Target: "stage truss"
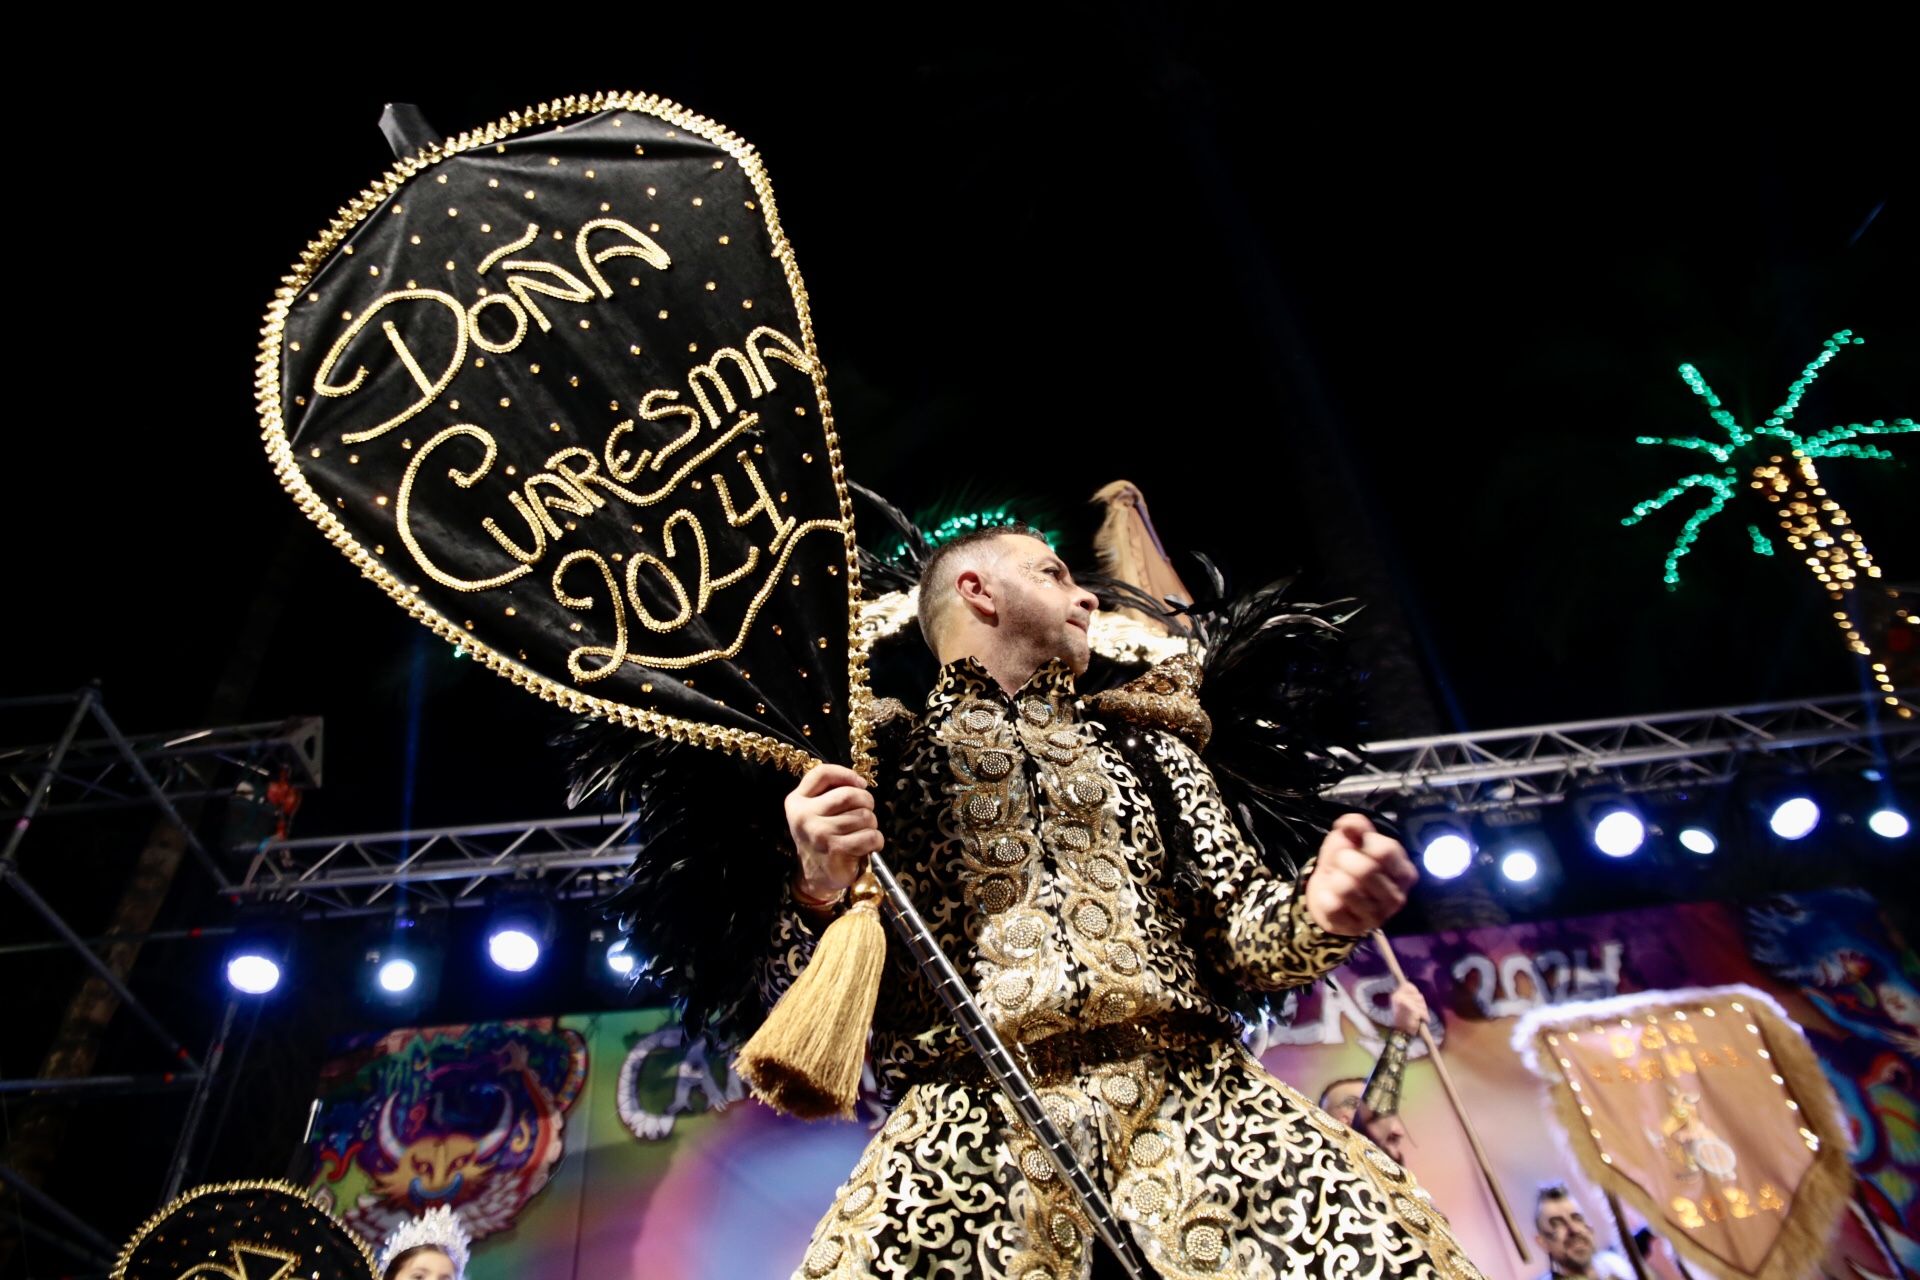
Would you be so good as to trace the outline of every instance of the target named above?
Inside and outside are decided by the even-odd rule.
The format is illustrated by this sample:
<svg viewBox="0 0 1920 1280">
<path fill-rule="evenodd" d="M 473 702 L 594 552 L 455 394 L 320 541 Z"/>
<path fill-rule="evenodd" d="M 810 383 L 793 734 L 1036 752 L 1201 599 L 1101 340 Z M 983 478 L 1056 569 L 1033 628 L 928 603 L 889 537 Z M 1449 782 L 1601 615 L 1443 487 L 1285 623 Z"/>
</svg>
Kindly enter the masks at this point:
<svg viewBox="0 0 1920 1280">
<path fill-rule="evenodd" d="M 1765 756 L 1796 772 L 1821 773 L 1872 767 L 1891 769 L 1920 758 L 1920 725 L 1877 697 L 1851 696 L 1369 743 L 1363 763 L 1328 796 L 1395 811 L 1436 805 L 1466 812 L 1557 804 L 1581 786 L 1601 783 L 1631 794 L 1724 784 L 1736 776 L 1744 760 Z M 238 892 L 255 898 L 293 901 L 321 914 L 393 909 L 402 890 L 411 906 L 459 906 L 483 901 L 489 888 L 513 881 L 539 881 L 558 896 L 592 896 L 605 891 L 645 836 L 630 817 L 607 815 L 271 842 L 260 848 Z"/>
</svg>

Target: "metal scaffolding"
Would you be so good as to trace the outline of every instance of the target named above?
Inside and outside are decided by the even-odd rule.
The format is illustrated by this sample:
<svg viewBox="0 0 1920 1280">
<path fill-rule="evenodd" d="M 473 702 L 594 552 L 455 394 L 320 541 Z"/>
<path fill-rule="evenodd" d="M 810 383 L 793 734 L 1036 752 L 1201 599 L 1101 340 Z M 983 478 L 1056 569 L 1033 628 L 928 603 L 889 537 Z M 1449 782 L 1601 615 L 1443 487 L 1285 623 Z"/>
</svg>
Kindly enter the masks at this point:
<svg viewBox="0 0 1920 1280">
<path fill-rule="evenodd" d="M 1371 743 L 1356 771 L 1326 794 L 1378 806 L 1444 804 L 1464 812 L 1556 804 L 1579 786 L 1600 782 L 1632 794 L 1722 784 L 1733 779 L 1743 761 L 1764 755 L 1795 771 L 1818 772 L 1874 765 L 1889 767 L 1920 758 L 1920 722 L 1899 717 L 1878 698 L 1838 697 Z M 395 890 L 405 887 L 414 906 L 459 906 L 483 901 L 488 887 L 505 880 L 537 880 L 558 896 L 597 894 L 631 858 L 644 836 L 631 817 L 570 816 L 557 819 L 271 842 L 261 847 L 238 891 L 245 896 L 299 901 L 320 914 L 393 907 Z"/>
<path fill-rule="evenodd" d="M 94 719 L 108 730 L 105 737 L 69 742 L 62 751 L 60 742 L 0 749 L 0 820 L 16 819 L 41 778 L 51 770 L 52 782 L 38 812 L 45 815 L 152 803 L 160 796 L 171 802 L 256 794 L 285 769 L 291 782 L 305 790 L 321 784 L 323 721 L 317 717 L 161 734 L 122 736 L 95 699 Z M 0 709 L 55 703 L 52 698 L 0 701 Z"/>
<path fill-rule="evenodd" d="M 393 903 L 393 891 L 404 886 L 413 906 L 454 906 L 481 901 L 481 891 L 498 879 L 538 879 L 556 897 L 599 892 L 602 882 L 630 861 L 641 840 L 633 817 L 576 815 L 554 819 L 268 842 L 258 850 L 237 892 L 258 898 L 297 900 L 320 912 L 351 912 Z"/>
<path fill-rule="evenodd" d="M 180 803 L 219 797 L 263 795 L 268 784 L 282 777 L 300 787 L 320 782 L 322 722 L 317 718 L 134 737 L 123 734 L 103 705 L 97 687 L 73 694 L 0 700 L 0 714 L 36 715 L 71 708 L 58 735 L 52 742 L 0 749 L 0 816 L 9 826 L 0 854 L 0 878 L 50 930 L 54 946 L 68 948 L 163 1049 L 168 1069 L 150 1075 L 102 1074 L 84 1077 L 0 1079 L 0 1096 L 53 1095 L 77 1098 L 174 1091 L 189 1092 L 188 1119 L 177 1142 L 164 1199 L 178 1191 L 235 1012 L 232 1000 L 205 1053 L 196 1057 L 98 953 L 99 948 L 128 938 L 84 939 L 27 878 L 18 853 L 36 818 L 150 804 L 173 826 L 220 893 L 236 888 L 177 807 Z M 78 1259 L 110 1262 L 113 1248 L 89 1226 L 10 1169 L 0 1165 L 0 1180 L 56 1225 L 22 1224 Z M 9 952 L 39 949 L 40 943 L 10 945 Z M 100 736 L 80 737 L 89 721 Z"/>
<path fill-rule="evenodd" d="M 1796 773 L 1824 773 L 1846 768 L 1893 767 L 1920 758 L 1920 719 L 1898 712 L 1917 708 L 1913 698 L 1851 695 L 1836 697 L 1369 743 L 1359 768 L 1325 794 L 1332 798 L 1385 806 L 1390 798 L 1404 804 L 1444 806 L 1462 813 L 1543 806 L 1561 802 L 1576 788 L 1599 783 L 1632 795 L 1730 783 L 1746 761 L 1764 756 Z"/>
</svg>

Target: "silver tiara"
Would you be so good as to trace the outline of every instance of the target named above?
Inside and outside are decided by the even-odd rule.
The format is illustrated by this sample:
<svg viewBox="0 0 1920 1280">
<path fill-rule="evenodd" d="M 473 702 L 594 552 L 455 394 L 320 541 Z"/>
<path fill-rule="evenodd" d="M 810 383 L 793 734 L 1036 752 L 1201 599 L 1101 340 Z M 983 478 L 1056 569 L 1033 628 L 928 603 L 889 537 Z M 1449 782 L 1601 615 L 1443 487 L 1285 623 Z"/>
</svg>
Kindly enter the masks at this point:
<svg viewBox="0 0 1920 1280">
<path fill-rule="evenodd" d="M 462 1280 L 470 1255 L 471 1236 L 450 1207 L 441 1206 L 404 1222 L 388 1236 L 382 1246 L 378 1262 L 379 1270 L 383 1275 L 395 1258 L 410 1248 L 430 1246 L 444 1252 L 453 1264 L 455 1280 Z"/>
</svg>

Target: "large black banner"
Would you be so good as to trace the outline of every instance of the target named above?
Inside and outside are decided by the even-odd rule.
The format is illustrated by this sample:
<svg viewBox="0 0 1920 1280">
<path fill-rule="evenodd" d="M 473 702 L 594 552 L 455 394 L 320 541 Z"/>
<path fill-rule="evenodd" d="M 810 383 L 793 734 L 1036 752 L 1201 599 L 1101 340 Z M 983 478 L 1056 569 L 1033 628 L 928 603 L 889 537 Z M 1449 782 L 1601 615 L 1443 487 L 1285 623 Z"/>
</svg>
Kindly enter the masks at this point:
<svg viewBox="0 0 1920 1280">
<path fill-rule="evenodd" d="M 328 538 L 408 612 L 516 683 L 571 709 L 794 768 L 810 757 L 852 759 L 852 701 L 866 697 L 862 658 L 848 646 L 857 582 L 851 512 L 805 290 L 758 154 L 721 126 L 656 97 L 601 95 L 545 105 L 405 158 L 339 215 L 301 256 L 268 310 L 257 384 L 267 450 L 281 482 Z"/>
</svg>

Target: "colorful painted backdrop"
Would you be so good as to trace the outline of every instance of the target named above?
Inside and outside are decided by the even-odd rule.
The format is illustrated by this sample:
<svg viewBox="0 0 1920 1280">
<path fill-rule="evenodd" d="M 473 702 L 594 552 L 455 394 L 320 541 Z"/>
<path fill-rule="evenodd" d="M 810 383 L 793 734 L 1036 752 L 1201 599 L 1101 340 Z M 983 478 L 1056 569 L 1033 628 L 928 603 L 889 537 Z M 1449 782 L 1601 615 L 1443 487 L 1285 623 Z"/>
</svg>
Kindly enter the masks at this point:
<svg viewBox="0 0 1920 1280">
<path fill-rule="evenodd" d="M 691 1280 L 786 1277 L 880 1112 L 871 1106 L 860 1122 L 802 1125 L 744 1101 L 723 1063 L 685 1044 L 667 1012 L 657 1009 L 396 1032 L 347 1046 L 323 1074 L 313 1180 L 352 1223 L 372 1235 L 401 1214 L 450 1201 L 480 1238 L 470 1280 Z M 1746 907 L 1704 904 L 1398 939 L 1398 955 L 1433 1007 L 1436 1031 L 1509 1200 L 1524 1220 L 1541 1182 L 1571 1181 L 1593 1220 L 1607 1212 L 1562 1150 L 1541 1091 L 1509 1046 L 1513 1019 L 1536 1005 L 1665 988 L 1746 982 L 1772 992 L 1806 1030 L 1851 1121 L 1862 1198 L 1910 1268 L 1920 1268 L 1920 965 L 1863 893 L 1842 892 L 1773 899 Z M 1311 1095 L 1339 1076 L 1365 1075 L 1377 1050 L 1392 980 L 1366 951 L 1328 980 L 1288 1001 L 1290 1017 L 1252 1037 L 1267 1067 Z M 1490 1277 L 1529 1280 L 1546 1269 L 1537 1247 L 1529 1267 L 1514 1254 L 1428 1061 L 1410 1064 L 1402 1112 L 1412 1139 L 1408 1161 Z M 1894 1274 L 1855 1209 L 1825 1268 L 1836 1279 Z"/>
</svg>

